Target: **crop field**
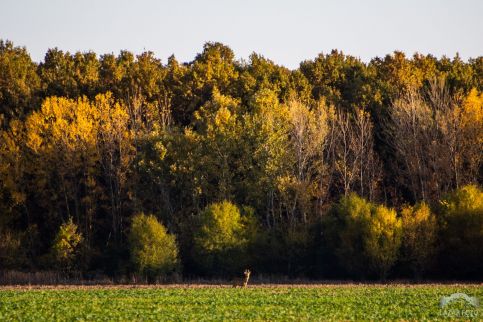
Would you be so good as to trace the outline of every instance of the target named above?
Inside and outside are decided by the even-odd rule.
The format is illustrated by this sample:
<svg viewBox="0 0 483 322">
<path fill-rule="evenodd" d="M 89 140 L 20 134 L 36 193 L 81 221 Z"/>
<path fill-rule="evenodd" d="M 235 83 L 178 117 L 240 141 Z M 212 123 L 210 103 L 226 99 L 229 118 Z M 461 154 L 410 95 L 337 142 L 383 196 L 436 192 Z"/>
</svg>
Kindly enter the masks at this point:
<svg viewBox="0 0 483 322">
<path fill-rule="evenodd" d="M 344 284 L 340 285 L 277 285 L 251 286 L 245 289 L 205 285 L 193 286 L 184 285 L 159 287 L 131 287 L 127 286 L 93 287 L 60 287 L 29 289 L 20 287 L 0 288 L 0 321 L 20 320 L 27 321 L 84 320 L 88 321 L 99 320 L 167 320 L 171 321 L 238 320 L 399 320 L 478 320 L 482 318 L 481 305 L 470 304 L 462 298 L 456 299 L 442 308 L 440 304 L 440 298 L 456 293 L 463 293 L 482 302 L 483 298 L 483 288 L 481 284 L 441 285 L 395 285 Z"/>
</svg>

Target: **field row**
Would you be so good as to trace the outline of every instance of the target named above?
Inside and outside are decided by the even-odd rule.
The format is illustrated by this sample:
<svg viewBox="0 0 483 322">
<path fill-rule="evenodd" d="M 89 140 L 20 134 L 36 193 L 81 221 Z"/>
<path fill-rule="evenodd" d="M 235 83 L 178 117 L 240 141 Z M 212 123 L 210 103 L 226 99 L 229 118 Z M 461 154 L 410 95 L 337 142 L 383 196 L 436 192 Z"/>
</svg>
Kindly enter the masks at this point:
<svg viewBox="0 0 483 322">
<path fill-rule="evenodd" d="M 427 319 L 436 320 L 473 319 L 477 320 L 481 318 L 481 307 L 468 302 L 463 296 L 457 296 L 442 308 L 440 304 L 441 299 L 455 293 L 463 293 L 472 299 L 483 300 L 483 285 L 365 285 L 348 284 L 340 285 L 275 286 L 271 285 L 259 286 L 242 289 L 202 285 L 159 287 L 131 287 L 127 286 L 95 287 L 90 286 L 53 289 L 45 289 L 5 288 L 0 290 L 0 321 L 14 320 L 31 321 L 60 320 L 244 320 L 416 320 Z"/>
</svg>

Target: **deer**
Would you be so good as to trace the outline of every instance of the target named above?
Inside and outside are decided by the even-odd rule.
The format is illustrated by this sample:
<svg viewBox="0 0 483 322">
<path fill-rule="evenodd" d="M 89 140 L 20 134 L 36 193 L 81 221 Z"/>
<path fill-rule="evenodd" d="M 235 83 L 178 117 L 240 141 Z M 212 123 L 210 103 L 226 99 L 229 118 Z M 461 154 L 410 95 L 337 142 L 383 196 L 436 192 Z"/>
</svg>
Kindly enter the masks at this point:
<svg viewBox="0 0 483 322">
<path fill-rule="evenodd" d="M 251 272 L 248 268 L 244 272 L 244 278 L 235 278 L 233 281 L 233 287 L 238 287 L 245 288 L 247 287 Z"/>
</svg>

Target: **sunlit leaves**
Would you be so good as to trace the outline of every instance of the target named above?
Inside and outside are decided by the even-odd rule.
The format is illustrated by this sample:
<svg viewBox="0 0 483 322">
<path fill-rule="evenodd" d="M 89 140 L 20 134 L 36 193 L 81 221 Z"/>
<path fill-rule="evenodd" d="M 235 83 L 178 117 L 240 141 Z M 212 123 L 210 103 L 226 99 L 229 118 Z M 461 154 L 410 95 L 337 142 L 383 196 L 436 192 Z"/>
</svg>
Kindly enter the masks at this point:
<svg viewBox="0 0 483 322">
<path fill-rule="evenodd" d="M 132 219 L 131 227 L 129 235 L 129 239 L 131 255 L 131 259 L 139 273 L 144 274 L 152 278 L 170 273 L 176 269 L 178 264 L 178 249 L 174 235 L 167 233 L 166 228 L 152 215 L 137 214 Z"/>
<path fill-rule="evenodd" d="M 71 268 L 74 263 L 75 257 L 79 255 L 79 248 L 80 244 L 83 240 L 82 234 L 78 232 L 78 227 L 73 222 L 71 217 L 69 220 L 60 226 L 54 241 L 52 248 L 52 254 L 57 262 L 62 268 L 67 269 Z"/>
</svg>

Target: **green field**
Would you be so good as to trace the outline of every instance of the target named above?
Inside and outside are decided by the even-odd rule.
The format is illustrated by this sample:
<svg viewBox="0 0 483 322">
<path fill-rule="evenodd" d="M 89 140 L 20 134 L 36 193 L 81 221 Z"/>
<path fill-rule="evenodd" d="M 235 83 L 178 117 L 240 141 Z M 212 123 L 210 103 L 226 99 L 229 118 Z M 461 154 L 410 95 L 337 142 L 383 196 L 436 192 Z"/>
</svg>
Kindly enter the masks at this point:
<svg viewBox="0 0 483 322">
<path fill-rule="evenodd" d="M 476 308 L 461 299 L 453 301 L 444 308 L 440 308 L 439 303 L 441 297 L 456 293 L 465 293 L 470 296 L 475 296 L 483 303 L 483 285 L 420 285 L 416 286 L 402 285 L 321 285 L 317 286 L 253 286 L 246 289 L 237 289 L 225 287 L 199 287 L 107 288 L 98 287 L 93 288 L 41 289 L 24 290 L 20 288 L 0 289 L 0 321 L 19 320 L 25 321 L 86 320 L 177 320 L 181 321 L 190 320 L 197 321 L 206 320 L 384 320 L 480 320 L 482 316 L 481 304 Z"/>
</svg>

